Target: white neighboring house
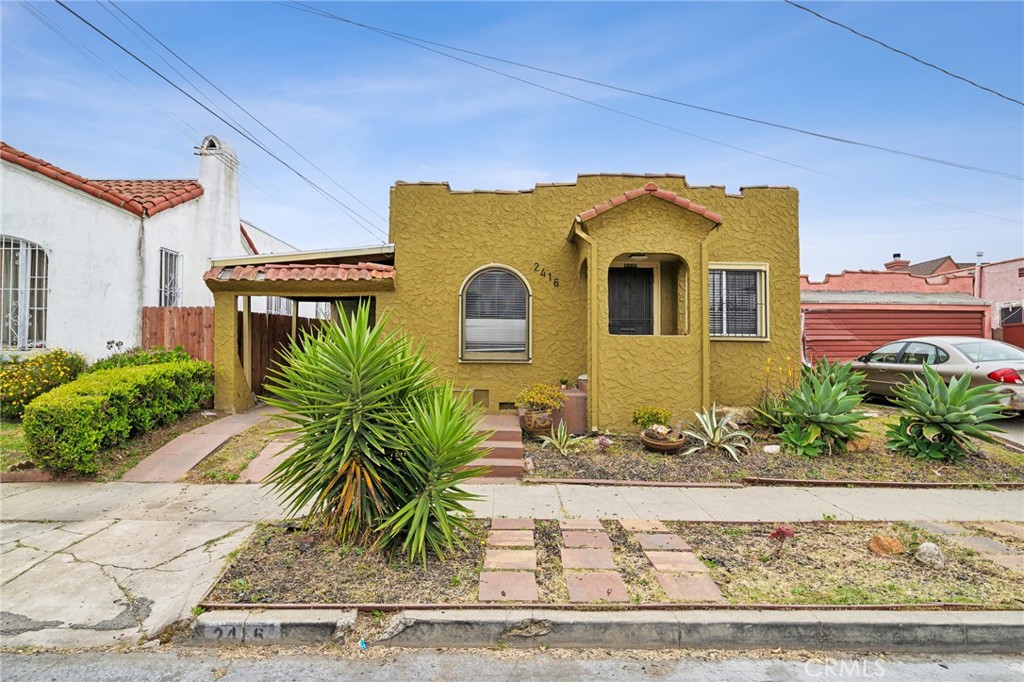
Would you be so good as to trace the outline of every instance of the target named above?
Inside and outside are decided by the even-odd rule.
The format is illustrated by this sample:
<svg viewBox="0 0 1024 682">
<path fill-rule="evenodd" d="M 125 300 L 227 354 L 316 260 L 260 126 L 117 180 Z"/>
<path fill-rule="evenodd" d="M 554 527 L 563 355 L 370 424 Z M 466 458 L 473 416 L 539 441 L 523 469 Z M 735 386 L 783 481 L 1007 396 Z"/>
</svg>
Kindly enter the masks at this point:
<svg viewBox="0 0 1024 682">
<path fill-rule="evenodd" d="M 141 309 L 145 306 L 211 306 L 214 298 L 202 280 L 212 257 L 295 251 L 290 245 L 240 220 L 236 154 L 230 146 L 209 135 L 200 143 L 199 179 L 167 180 L 89 180 L 0 142 L 2 205 L 0 226 L 0 353 L 59 347 L 79 351 L 92 358 L 108 355 L 107 340 L 119 340 L 129 348 L 141 342 Z"/>
</svg>

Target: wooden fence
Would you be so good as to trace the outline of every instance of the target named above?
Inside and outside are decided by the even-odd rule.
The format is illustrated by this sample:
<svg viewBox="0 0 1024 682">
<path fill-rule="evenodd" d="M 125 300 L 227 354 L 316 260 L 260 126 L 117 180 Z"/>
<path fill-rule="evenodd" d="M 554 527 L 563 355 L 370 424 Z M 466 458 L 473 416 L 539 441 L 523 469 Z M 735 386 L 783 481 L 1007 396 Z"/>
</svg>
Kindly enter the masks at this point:
<svg viewBox="0 0 1024 682">
<path fill-rule="evenodd" d="M 158 346 L 170 348 L 181 346 L 193 357 L 210 362 L 214 361 L 214 307 L 144 307 L 142 313 L 142 347 L 147 348 Z M 263 384 L 269 369 L 280 361 L 280 350 L 290 339 L 292 324 L 292 316 L 264 313 L 252 313 L 251 318 L 252 342 L 252 360 L 251 383 L 255 394 L 264 394 Z M 300 333 L 322 324 L 323 320 L 299 317 L 297 327 Z M 241 355 L 242 334 L 242 313 L 238 312 L 237 321 L 239 332 L 239 354 Z"/>
</svg>

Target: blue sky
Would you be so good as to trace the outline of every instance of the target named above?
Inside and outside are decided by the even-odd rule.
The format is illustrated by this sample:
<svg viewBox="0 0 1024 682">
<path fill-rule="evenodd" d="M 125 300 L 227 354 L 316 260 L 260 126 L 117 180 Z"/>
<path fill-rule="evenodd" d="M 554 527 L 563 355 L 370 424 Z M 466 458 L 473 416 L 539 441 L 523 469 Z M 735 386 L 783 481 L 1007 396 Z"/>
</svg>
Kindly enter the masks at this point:
<svg viewBox="0 0 1024 682">
<path fill-rule="evenodd" d="M 801 191 L 801 266 L 814 277 L 848 268 L 878 268 L 896 251 L 916 261 L 947 255 L 969 262 L 980 249 L 990 261 L 1024 255 L 1024 184 L 1017 178 L 971 171 L 804 136 L 462 55 L 487 66 L 652 122 L 644 122 L 524 84 L 354 26 L 270 3 L 126 2 L 117 5 L 328 174 L 326 178 L 156 46 L 127 29 L 128 20 L 109 4 L 77 2 L 70 6 L 170 78 L 189 88 L 156 53 L 170 61 L 284 159 L 383 230 L 393 181 L 449 181 L 454 189 L 524 189 L 540 182 L 564 182 L 590 172 L 683 173 L 693 185 L 791 185 Z M 761 2 L 565 3 L 320 3 L 315 6 L 345 18 L 428 40 L 707 107 L 1017 176 L 1024 175 L 1024 107 L 917 64 L 780 1 Z M 304 249 L 377 243 L 381 239 L 227 126 L 187 99 L 54 3 L 31 4 L 99 67 L 14 1 L 2 1 L 2 137 L 13 146 L 91 178 L 196 177 L 198 165 L 192 149 L 206 133 L 216 134 L 234 146 L 241 158 L 242 216 Z M 810 3 L 820 13 L 1016 99 L 1024 99 L 1024 4 L 1017 2 Z"/>
</svg>

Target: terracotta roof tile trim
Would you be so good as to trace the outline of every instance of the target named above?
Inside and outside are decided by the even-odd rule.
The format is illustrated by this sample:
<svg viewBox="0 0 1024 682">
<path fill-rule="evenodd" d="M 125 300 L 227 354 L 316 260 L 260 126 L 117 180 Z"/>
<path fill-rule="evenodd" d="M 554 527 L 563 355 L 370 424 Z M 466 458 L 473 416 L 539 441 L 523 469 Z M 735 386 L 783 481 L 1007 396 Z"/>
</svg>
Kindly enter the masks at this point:
<svg viewBox="0 0 1024 682">
<path fill-rule="evenodd" d="M 248 266 L 213 267 L 204 274 L 204 280 L 213 281 L 363 281 L 393 279 L 396 271 L 393 266 L 362 262 L 357 264 L 271 264 Z"/>
<path fill-rule="evenodd" d="M 0 159 L 37 173 L 107 202 L 141 217 L 148 217 L 201 196 L 205 192 L 196 180 L 90 180 L 23 152 L 0 141 Z"/>
<path fill-rule="evenodd" d="M 584 222 L 614 207 L 641 196 L 650 195 L 691 211 L 716 223 L 722 223 L 723 217 L 719 214 L 715 213 L 700 205 L 669 191 L 659 189 L 656 183 L 649 182 L 642 188 L 631 190 L 619 195 L 578 214 L 577 220 Z"/>
</svg>

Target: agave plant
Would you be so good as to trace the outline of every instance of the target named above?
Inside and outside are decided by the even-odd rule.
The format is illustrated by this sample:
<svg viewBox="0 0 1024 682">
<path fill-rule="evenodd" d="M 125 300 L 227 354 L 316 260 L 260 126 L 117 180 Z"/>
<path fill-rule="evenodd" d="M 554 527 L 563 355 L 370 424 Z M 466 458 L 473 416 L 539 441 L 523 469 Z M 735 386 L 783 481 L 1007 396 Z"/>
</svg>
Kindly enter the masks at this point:
<svg viewBox="0 0 1024 682">
<path fill-rule="evenodd" d="M 706 409 L 700 412 L 694 411 L 696 422 L 691 428 L 682 430 L 681 434 L 698 442 L 681 454 L 688 455 L 699 451 L 710 450 L 721 450 L 726 452 L 734 461 L 739 462 L 739 451 L 747 452 L 752 439 L 750 435 L 734 426 L 733 422 L 738 416 L 734 413 L 727 413 L 720 416 L 714 403 L 710 410 Z"/>
<path fill-rule="evenodd" d="M 925 364 L 923 374 L 916 375 L 906 383 L 895 386 L 893 402 L 902 409 L 898 422 L 888 428 L 888 447 L 914 457 L 955 462 L 972 451 L 970 439 L 974 438 L 986 442 L 995 442 L 992 433 L 1002 431 L 991 422 L 1004 417 L 999 401 L 1001 397 L 988 386 L 970 387 L 970 374 L 951 379 L 948 385 L 932 367 Z"/>
<path fill-rule="evenodd" d="M 852 364 L 839 362 L 829 363 L 828 359 L 823 357 L 813 365 L 805 368 L 803 376 L 813 376 L 821 382 L 828 380 L 835 387 L 845 387 L 849 394 L 864 394 L 864 388 L 865 374 L 854 370 Z"/>
<path fill-rule="evenodd" d="M 849 440 L 864 432 L 858 423 L 866 416 L 856 409 L 861 405 L 862 397 L 858 392 L 851 392 L 849 381 L 828 376 L 821 380 L 814 372 L 807 372 L 801 377 L 800 385 L 784 399 L 784 413 L 788 421 L 797 426 L 783 431 L 779 438 L 786 447 L 809 454 L 811 450 L 807 447 L 820 440 L 823 449 L 832 452 L 843 449 Z"/>
<path fill-rule="evenodd" d="M 331 324 L 295 340 L 284 350 L 282 363 L 269 374 L 267 403 L 285 410 L 281 417 L 293 423 L 291 430 L 297 434 L 296 446 L 267 479 L 267 485 L 274 487 L 289 507 L 289 514 L 301 514 L 308 505 L 309 521 L 318 520 L 326 532 L 340 541 L 366 542 L 371 532 L 398 504 L 407 488 L 402 481 L 404 465 L 400 453 L 406 442 L 404 432 L 411 420 L 411 399 L 429 389 L 431 369 L 407 337 L 385 331 L 387 316 L 371 328 L 368 307 L 362 305 L 354 316 L 341 315 L 340 326 Z"/>
<path fill-rule="evenodd" d="M 755 425 L 776 432 L 783 430 L 788 421 L 784 411 L 784 397 L 772 391 L 765 391 L 758 403 L 753 408 L 754 414 L 753 421 Z"/>
<path fill-rule="evenodd" d="M 417 560 L 426 565 L 428 549 L 441 558 L 454 547 L 465 547 L 462 538 L 469 533 L 465 520 L 472 512 L 463 504 L 478 497 L 457 487 L 467 480 L 482 473 L 480 469 L 466 467 L 480 457 L 478 448 L 491 434 L 477 431 L 479 408 L 469 405 L 467 396 L 456 397 L 451 384 L 428 391 L 425 398 L 412 398 L 410 408 L 411 427 L 404 434 L 402 463 L 404 474 L 400 479 L 406 489 L 398 496 L 404 503 L 380 525 L 378 545 L 386 547 L 401 544 L 410 563 Z"/>
<path fill-rule="evenodd" d="M 561 456 L 566 456 L 573 447 L 586 440 L 586 436 L 573 436 L 569 434 L 564 420 L 560 420 L 557 428 L 552 426 L 551 431 L 551 435 L 542 437 L 542 448 L 546 448 L 551 445 Z"/>
</svg>

